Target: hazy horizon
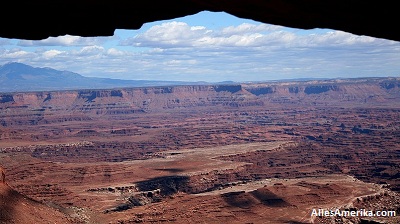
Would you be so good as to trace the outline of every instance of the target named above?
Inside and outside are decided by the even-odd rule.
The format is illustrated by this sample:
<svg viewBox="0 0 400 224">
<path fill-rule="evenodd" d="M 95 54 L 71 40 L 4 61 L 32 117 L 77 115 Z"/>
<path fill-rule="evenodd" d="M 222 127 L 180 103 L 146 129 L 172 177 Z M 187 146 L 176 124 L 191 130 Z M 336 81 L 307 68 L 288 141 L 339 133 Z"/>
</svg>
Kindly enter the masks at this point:
<svg viewBox="0 0 400 224">
<path fill-rule="evenodd" d="M 339 77 L 323 78 L 309 77 L 289 78 L 262 80 L 246 80 L 240 81 L 226 80 L 213 82 L 207 81 L 197 80 L 199 81 L 194 81 L 172 80 L 174 81 L 168 80 L 157 80 L 151 79 L 147 80 L 143 79 L 123 79 L 103 77 L 96 77 L 86 76 L 73 71 L 67 70 L 58 70 L 51 67 L 38 67 L 24 63 L 12 61 L 11 61 L 4 64 L 0 65 L 0 68 L 5 65 L 14 63 L 18 63 L 30 66 L 34 68 L 43 69 L 53 69 L 62 72 L 71 72 L 80 75 L 85 78 L 89 78 L 112 79 L 124 81 L 150 81 L 171 82 L 175 82 L 179 84 L 179 82 L 191 84 L 189 83 L 207 83 L 211 84 L 216 83 L 216 84 L 221 83 L 240 83 L 263 82 L 278 82 L 283 81 L 281 82 L 288 81 L 300 81 L 304 80 L 308 81 L 313 80 L 325 80 L 346 79 L 352 79 L 375 78 L 400 78 L 400 76 L 375 76 L 367 77 L 363 76 L 351 77 Z"/>
</svg>

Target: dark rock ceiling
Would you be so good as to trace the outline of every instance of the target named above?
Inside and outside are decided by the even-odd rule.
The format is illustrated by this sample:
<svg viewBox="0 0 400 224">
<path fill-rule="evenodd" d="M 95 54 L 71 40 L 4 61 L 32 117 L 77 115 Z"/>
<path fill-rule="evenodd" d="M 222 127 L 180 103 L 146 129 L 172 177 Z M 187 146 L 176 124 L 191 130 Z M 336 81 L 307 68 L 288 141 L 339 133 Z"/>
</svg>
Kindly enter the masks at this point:
<svg viewBox="0 0 400 224">
<path fill-rule="evenodd" d="M 251 19 L 262 22 L 296 28 L 308 29 L 317 28 L 327 28 L 344 31 L 355 34 L 400 41 L 400 35 L 398 29 L 398 9 L 396 1 L 334 0 L 172 0 L 158 1 L 144 0 L 140 1 L 96 0 L 32 0 L 28 1 L 16 0 L 1 3 L 0 24 L 0 36 L 7 38 L 28 39 L 33 40 L 44 39 L 50 36 L 70 35 L 87 36 L 112 36 L 115 29 L 139 29 L 143 23 L 180 17 L 197 13 L 205 10 L 218 12 L 223 11 L 238 17 Z"/>
</svg>

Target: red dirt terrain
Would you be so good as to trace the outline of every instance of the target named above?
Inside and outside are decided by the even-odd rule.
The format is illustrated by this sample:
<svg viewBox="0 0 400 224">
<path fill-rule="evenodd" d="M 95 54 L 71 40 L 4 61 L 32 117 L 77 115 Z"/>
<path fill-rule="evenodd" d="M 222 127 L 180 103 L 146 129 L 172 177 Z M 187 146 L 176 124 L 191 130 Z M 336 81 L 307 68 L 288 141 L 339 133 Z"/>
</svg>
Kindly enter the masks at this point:
<svg viewBox="0 0 400 224">
<path fill-rule="evenodd" d="M 207 86 L 181 86 L 99 90 L 89 90 L 13 93 L 0 94 L 0 163 L 4 169 L 6 183 L 2 183 L 1 221 L 5 223 L 26 223 L 27 217 L 42 223 L 269 223 L 400 223 L 399 217 L 320 217 L 311 215 L 312 209 L 387 210 L 400 212 L 400 80 L 393 78 L 364 79 Z"/>
<path fill-rule="evenodd" d="M 45 223 L 73 223 L 75 221 L 62 212 L 31 199 L 24 196 L 12 189 L 5 183 L 0 183 L 0 204 L 1 208 L 0 213 L 0 223 L 24 223 L 28 224 Z"/>
</svg>

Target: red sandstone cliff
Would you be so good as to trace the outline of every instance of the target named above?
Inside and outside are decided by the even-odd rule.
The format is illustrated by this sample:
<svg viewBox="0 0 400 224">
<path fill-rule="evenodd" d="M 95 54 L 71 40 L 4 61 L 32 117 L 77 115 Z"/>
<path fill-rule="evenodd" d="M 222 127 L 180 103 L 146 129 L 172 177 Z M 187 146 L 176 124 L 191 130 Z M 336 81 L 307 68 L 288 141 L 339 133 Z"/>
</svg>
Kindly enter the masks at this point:
<svg viewBox="0 0 400 224">
<path fill-rule="evenodd" d="M 4 126 L 24 124 L 43 124 L 56 122 L 89 120 L 98 115 L 112 115 L 157 112 L 161 110 L 188 108 L 193 109 L 197 107 L 212 106 L 242 107 L 253 106 L 310 105 L 338 106 L 359 105 L 370 103 L 375 105 L 384 104 L 398 104 L 400 96 L 400 78 L 367 78 L 365 79 L 295 82 L 283 82 L 229 85 L 201 85 L 158 87 L 128 88 L 117 89 L 99 90 L 54 91 L 0 94 L 0 125 Z"/>
<path fill-rule="evenodd" d="M 0 183 L 5 183 L 5 174 L 4 170 L 0 165 Z"/>
</svg>

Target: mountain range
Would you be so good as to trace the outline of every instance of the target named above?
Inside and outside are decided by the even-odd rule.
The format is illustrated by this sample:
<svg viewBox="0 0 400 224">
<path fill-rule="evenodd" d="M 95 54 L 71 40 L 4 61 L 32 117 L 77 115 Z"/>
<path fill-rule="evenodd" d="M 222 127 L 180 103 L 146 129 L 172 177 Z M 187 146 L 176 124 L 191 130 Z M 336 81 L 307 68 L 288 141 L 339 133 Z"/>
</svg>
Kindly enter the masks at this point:
<svg viewBox="0 0 400 224">
<path fill-rule="evenodd" d="M 15 62 L 11 62 L 0 66 L 0 92 L 13 92 L 36 91 L 65 90 L 88 89 L 104 89 L 109 88 L 132 87 L 161 86 L 196 84 L 205 84 L 201 82 L 164 81 L 150 80 L 128 80 L 105 78 L 86 77 L 70 71 L 62 71 L 46 67 L 42 68 L 30 66 L 22 63 Z"/>
</svg>

